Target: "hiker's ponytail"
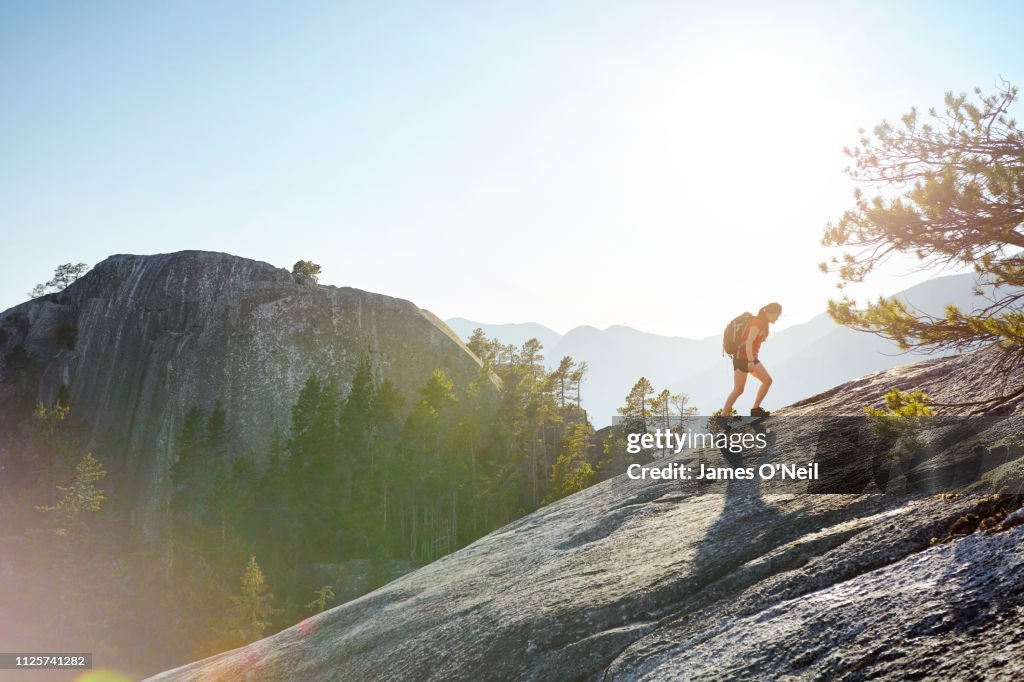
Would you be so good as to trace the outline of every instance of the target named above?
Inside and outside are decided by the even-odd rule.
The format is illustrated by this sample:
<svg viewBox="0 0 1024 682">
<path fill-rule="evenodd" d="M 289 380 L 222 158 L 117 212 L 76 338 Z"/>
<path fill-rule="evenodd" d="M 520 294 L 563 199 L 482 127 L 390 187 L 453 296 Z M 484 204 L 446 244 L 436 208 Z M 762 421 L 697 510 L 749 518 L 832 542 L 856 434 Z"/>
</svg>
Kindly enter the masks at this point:
<svg viewBox="0 0 1024 682">
<path fill-rule="evenodd" d="M 763 322 L 767 322 L 767 316 L 772 313 L 777 314 L 781 314 L 782 310 L 782 306 L 778 303 L 772 302 L 760 308 L 756 316 Z"/>
</svg>

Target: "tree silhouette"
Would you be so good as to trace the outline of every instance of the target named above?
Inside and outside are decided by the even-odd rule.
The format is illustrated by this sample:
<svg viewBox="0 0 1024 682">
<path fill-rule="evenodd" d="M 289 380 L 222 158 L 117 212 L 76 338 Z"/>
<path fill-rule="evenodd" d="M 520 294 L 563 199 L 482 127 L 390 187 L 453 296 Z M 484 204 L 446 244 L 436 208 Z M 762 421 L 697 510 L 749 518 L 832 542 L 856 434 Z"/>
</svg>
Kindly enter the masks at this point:
<svg viewBox="0 0 1024 682">
<path fill-rule="evenodd" d="M 942 114 L 931 108 L 926 119 L 914 108 L 902 118 L 900 127 L 884 121 L 869 136 L 862 131 L 858 147 L 844 150 L 854 161 L 846 172 L 858 185 L 854 193 L 855 205 L 824 230 L 823 245 L 850 248 L 820 268 L 838 274 L 838 287 L 861 281 L 896 253 L 915 254 L 923 267 L 970 266 L 977 274 L 975 294 L 986 296 L 975 310 L 965 311 L 949 305 L 942 316 L 926 314 L 895 299 L 880 299 L 859 308 L 848 296 L 829 301 L 828 312 L 839 323 L 895 340 L 902 349 L 967 351 L 990 346 L 1000 350 L 992 375 L 1000 379 L 997 396 L 983 401 L 955 403 L 981 412 L 1024 395 L 1024 250 L 1024 136 L 1008 112 L 1019 92 L 1005 81 L 994 95 L 985 95 L 975 88 L 976 101 L 947 92 Z M 864 188 L 875 188 L 873 197 L 866 194 Z"/>
</svg>

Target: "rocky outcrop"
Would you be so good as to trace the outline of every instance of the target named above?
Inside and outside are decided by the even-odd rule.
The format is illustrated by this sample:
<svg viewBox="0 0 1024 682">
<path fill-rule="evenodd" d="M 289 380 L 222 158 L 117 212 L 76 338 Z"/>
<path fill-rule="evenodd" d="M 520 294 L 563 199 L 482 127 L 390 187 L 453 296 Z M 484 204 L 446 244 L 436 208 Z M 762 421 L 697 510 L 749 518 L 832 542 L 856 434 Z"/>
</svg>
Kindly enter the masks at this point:
<svg viewBox="0 0 1024 682">
<path fill-rule="evenodd" d="M 638 481 L 619 476 L 543 508 L 446 557 L 359 598 L 250 645 L 158 675 L 154 680 L 426 680 L 848 679 L 967 678 L 1019 679 L 1024 673 L 1020 647 L 1024 637 L 1024 527 L 1007 520 L 1005 533 L 949 534 L 961 519 L 983 512 L 974 495 L 822 494 L 768 494 L 754 481 L 730 481 L 721 492 L 708 493 L 682 481 Z M 872 375 L 792 407 L 789 415 L 856 414 L 894 387 L 924 389 L 935 396 L 968 399 L 986 395 L 985 354 L 936 360 Z M 774 457 L 799 462 L 815 445 L 814 429 L 796 430 Z M 990 478 L 1020 481 L 1020 459 L 1008 459 Z M 1022 433 L 999 433 L 1001 446 L 1020 455 Z"/>
<path fill-rule="evenodd" d="M 87 442 L 115 442 L 122 459 L 107 464 L 124 475 L 137 494 L 149 529 L 166 496 L 166 476 L 184 413 L 194 404 L 207 409 L 220 400 L 227 412 L 235 455 L 262 458 L 273 433 L 287 433 L 290 406 L 310 374 L 337 381 L 343 390 L 350 384 L 360 354 L 368 351 L 381 378 L 391 379 L 411 402 L 434 368 L 441 368 L 463 387 L 478 371 L 478 362 L 442 321 L 408 301 L 345 287 L 322 286 L 269 264 L 218 253 L 188 251 L 154 256 L 116 255 L 107 259 L 62 292 L 35 299 L 0 314 L 0 429 L 15 434 L 37 401 L 52 404 L 63 384 L 69 393 L 74 422 L 85 425 Z"/>
</svg>

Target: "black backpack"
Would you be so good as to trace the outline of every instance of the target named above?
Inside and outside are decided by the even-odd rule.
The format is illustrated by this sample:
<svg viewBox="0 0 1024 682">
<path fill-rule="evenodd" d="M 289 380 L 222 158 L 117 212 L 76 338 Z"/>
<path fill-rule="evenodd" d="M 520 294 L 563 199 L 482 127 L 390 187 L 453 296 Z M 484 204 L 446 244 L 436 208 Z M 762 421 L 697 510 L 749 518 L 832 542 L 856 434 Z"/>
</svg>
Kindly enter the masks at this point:
<svg viewBox="0 0 1024 682">
<path fill-rule="evenodd" d="M 743 340 L 743 335 L 748 324 L 755 316 L 749 312 L 744 312 L 729 322 L 724 330 L 723 339 L 723 353 L 731 357 L 738 351 Z"/>
</svg>

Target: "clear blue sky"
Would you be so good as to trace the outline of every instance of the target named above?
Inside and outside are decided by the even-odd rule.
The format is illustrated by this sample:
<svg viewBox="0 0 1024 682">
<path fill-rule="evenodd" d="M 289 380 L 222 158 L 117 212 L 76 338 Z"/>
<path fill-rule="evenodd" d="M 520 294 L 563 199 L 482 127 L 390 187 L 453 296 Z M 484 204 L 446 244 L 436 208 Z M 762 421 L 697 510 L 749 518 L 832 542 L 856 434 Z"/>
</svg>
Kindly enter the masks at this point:
<svg viewBox="0 0 1024 682">
<path fill-rule="evenodd" d="M 323 264 L 324 281 L 408 298 L 442 317 L 462 316 L 487 322 L 538 321 L 562 332 L 577 324 L 625 324 L 653 332 L 691 336 L 713 333 L 738 311 L 778 299 L 792 324 L 821 311 L 832 282 L 818 272 L 820 230 L 851 203 L 841 148 L 884 117 L 895 119 L 912 105 L 938 105 L 945 90 L 992 89 L 999 76 L 1024 84 L 1024 5 L 1009 3 L 905 2 L 829 3 L 532 2 L 484 3 L 254 2 L 94 3 L 4 2 L 0 9 L 0 221 L 6 267 L 0 273 L 0 310 L 18 303 L 62 261 L 98 262 L 108 255 L 209 248 L 288 266 L 303 257 Z M 861 294 L 895 291 L 917 280 L 878 277 Z"/>
</svg>

